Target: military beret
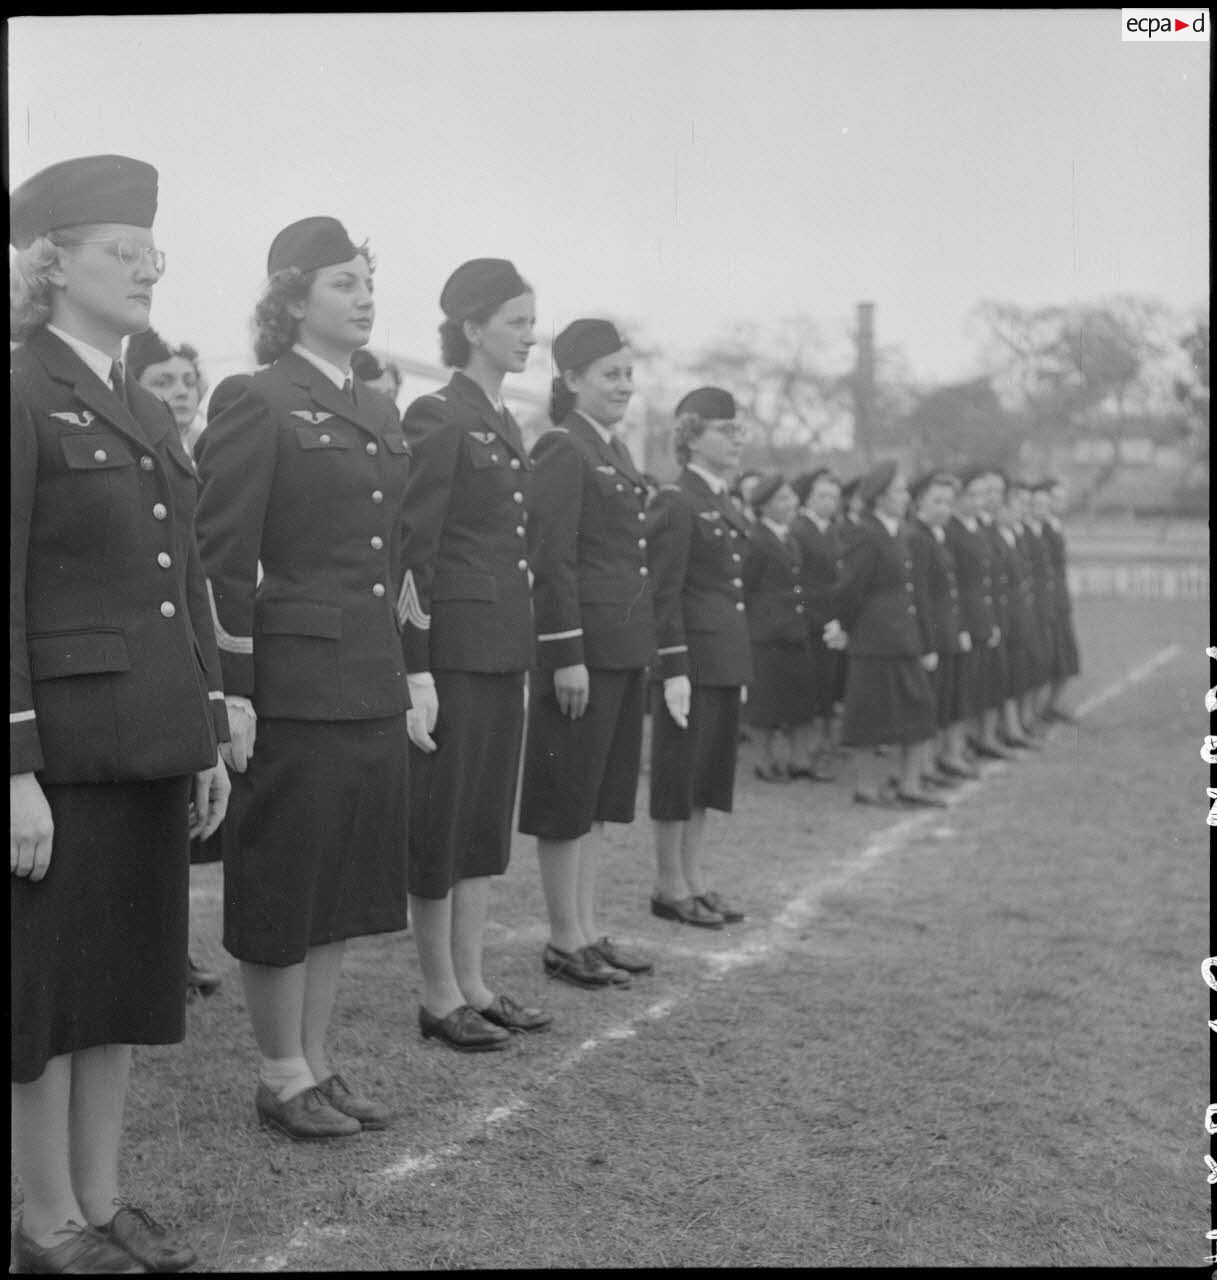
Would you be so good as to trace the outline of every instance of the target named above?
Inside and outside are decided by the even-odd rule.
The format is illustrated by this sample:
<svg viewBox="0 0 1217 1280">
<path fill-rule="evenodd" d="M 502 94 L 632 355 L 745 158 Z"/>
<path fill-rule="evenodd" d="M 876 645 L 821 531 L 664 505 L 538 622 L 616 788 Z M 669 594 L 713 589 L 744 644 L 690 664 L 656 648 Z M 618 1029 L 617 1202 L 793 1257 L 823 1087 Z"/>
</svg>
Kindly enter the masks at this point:
<svg viewBox="0 0 1217 1280">
<path fill-rule="evenodd" d="M 938 484 L 947 485 L 954 490 L 959 489 L 959 482 L 955 476 L 947 472 L 939 470 L 932 470 L 924 473 L 916 478 L 909 486 L 910 497 L 913 502 L 917 502 L 924 493 L 933 485 Z"/>
<path fill-rule="evenodd" d="M 276 235 L 269 250 L 267 267 L 268 275 L 290 268 L 298 268 L 302 273 L 349 261 L 359 254 L 359 249 L 351 240 L 342 224 L 336 219 L 326 216 L 316 216 L 299 220 L 286 227 Z"/>
<path fill-rule="evenodd" d="M 613 324 L 606 320 L 581 318 L 574 321 L 563 329 L 553 341 L 553 362 L 562 372 L 583 368 L 600 358 L 617 352 L 627 345 Z"/>
<path fill-rule="evenodd" d="M 508 301 L 530 291 L 530 287 L 509 260 L 490 258 L 480 258 L 465 262 L 450 275 L 441 292 L 440 306 L 445 316 L 454 321 L 462 321 L 480 312 L 493 312 Z"/>
<path fill-rule="evenodd" d="M 801 503 L 805 503 L 819 480 L 826 478 L 835 484 L 840 485 L 840 478 L 828 467 L 821 467 L 808 472 L 802 473 L 791 482 L 792 489 Z"/>
<path fill-rule="evenodd" d="M 37 237 L 55 230 L 95 223 L 109 223 L 151 228 L 157 209 L 158 171 L 150 164 L 122 155 L 98 155 L 74 158 L 51 165 L 32 176 L 10 194 L 10 243 L 19 250 L 28 247 Z"/>
<path fill-rule="evenodd" d="M 860 478 L 857 489 L 858 497 L 863 503 L 870 505 L 890 486 L 898 471 L 897 461 L 889 459 L 879 463 Z"/>
<path fill-rule="evenodd" d="M 785 483 L 785 477 L 779 473 L 774 473 L 759 479 L 748 498 L 749 503 L 754 512 L 759 513 Z"/>
<path fill-rule="evenodd" d="M 690 392 L 679 401 L 674 411 L 676 416 L 686 413 L 693 413 L 706 420 L 727 420 L 734 419 L 736 415 L 736 404 L 730 392 L 714 387 L 702 387 Z"/>
<path fill-rule="evenodd" d="M 165 362 L 173 358 L 175 353 L 152 328 L 130 336 L 126 351 L 126 367 L 131 377 L 138 380 L 145 369 L 151 365 Z"/>
<path fill-rule="evenodd" d="M 377 357 L 370 351 L 365 348 L 355 349 L 351 356 L 351 370 L 354 376 L 365 382 L 372 382 L 381 377 L 385 371 Z"/>
</svg>

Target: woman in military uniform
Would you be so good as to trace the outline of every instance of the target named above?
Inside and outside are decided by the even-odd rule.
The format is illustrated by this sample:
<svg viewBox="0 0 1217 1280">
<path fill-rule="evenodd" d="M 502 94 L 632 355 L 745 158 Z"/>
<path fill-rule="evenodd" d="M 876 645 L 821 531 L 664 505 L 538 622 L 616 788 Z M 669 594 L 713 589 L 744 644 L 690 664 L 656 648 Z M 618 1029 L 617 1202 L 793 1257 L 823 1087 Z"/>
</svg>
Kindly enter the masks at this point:
<svg viewBox="0 0 1217 1280">
<path fill-rule="evenodd" d="M 194 347 L 185 343 L 170 347 L 154 330 L 133 336 L 127 347 L 126 361 L 129 375 L 168 404 L 173 415 L 187 453 L 193 457 L 195 447 L 205 424 L 200 421 L 199 409 L 206 388 L 199 362 L 199 354 Z"/>
<path fill-rule="evenodd" d="M 524 683 L 535 657 L 527 530 L 532 467 L 518 426 L 499 398 L 505 374 L 522 371 L 534 342 L 535 311 L 533 291 L 506 259 L 476 259 L 456 269 L 441 292 L 443 362 L 457 370 L 444 388 L 413 401 L 402 422 L 416 457 L 405 505 L 408 523 L 402 603 L 403 637 L 414 707 L 409 714 L 412 764 L 409 893 L 423 984 L 419 1021 L 421 1033 L 462 1052 L 504 1049 L 513 1031 L 542 1030 L 551 1016 L 488 987 L 483 971 L 483 939 L 491 878 L 506 871 L 524 720 Z"/>
<path fill-rule="evenodd" d="M 1075 723 L 1075 717 L 1061 707 L 1061 701 L 1066 683 L 1080 674 L 1080 652 L 1074 623 L 1067 568 L 1068 558 L 1062 518 L 1067 510 L 1068 492 L 1062 481 L 1048 478 L 1035 485 L 1031 498 L 1037 517 L 1042 523 L 1042 535 L 1051 562 L 1054 603 L 1051 624 L 1052 638 L 1052 659 L 1047 696 L 1041 714 L 1044 720 L 1050 722 Z"/>
<path fill-rule="evenodd" d="M 730 499 L 727 482 L 738 466 L 743 433 L 736 421 L 735 399 L 725 390 L 706 386 L 687 394 L 676 407 L 675 453 L 682 468 L 675 484 L 663 487 L 655 499 L 648 551 L 655 596 L 658 677 L 652 693 L 652 743 L 650 811 L 654 822 L 658 883 L 650 904 L 654 916 L 712 929 L 744 918 L 743 913 L 707 884 L 702 860 L 706 810 L 732 811 L 742 691 L 752 677 L 751 647 L 745 616 L 742 570 L 749 526 Z"/>
<path fill-rule="evenodd" d="M 600 933 L 595 923 L 597 840 L 585 838 L 605 822 L 633 822 L 640 763 L 647 668 L 655 648 L 653 610 L 646 558 L 646 488 L 623 441 L 614 430 L 625 414 L 633 388 L 632 358 L 624 339 L 606 319 L 578 319 L 561 331 L 553 343 L 554 378 L 550 407 L 555 429 L 541 436 L 533 451 L 533 490 L 529 526 L 538 661 L 531 680 L 519 830 L 535 837 L 551 932 L 542 960 L 548 975 L 587 988 L 628 984 L 630 974 L 650 971 L 653 962 Z"/>
<path fill-rule="evenodd" d="M 810 772 L 810 762 L 797 756 L 816 712 L 815 673 L 807 625 L 802 578 L 802 551 L 789 526 L 798 508 L 798 499 L 780 474 L 759 478 L 749 497 L 754 519 L 743 564 L 746 615 L 752 648 L 753 679 L 742 715 L 752 728 L 760 757 L 754 769 L 758 778 L 781 783 Z"/>
<path fill-rule="evenodd" d="M 216 749 L 227 730 L 216 650 L 194 533 L 195 484 L 191 465 L 166 405 L 126 376 L 120 360 L 122 338 L 147 327 L 153 290 L 165 267 L 150 233 L 157 202 L 156 169 L 125 156 L 103 155 L 64 161 L 34 175 L 11 196 L 10 326 L 20 344 L 12 354 L 10 565 L 10 865 L 13 1166 L 23 1192 L 22 1214 L 12 1239 L 14 1271 L 82 1273 L 183 1270 L 195 1257 L 134 1205 L 118 1208 L 118 1161 L 132 1044 L 169 1044 L 183 1040 L 190 835 L 212 832 L 224 815 L 229 785 Z"/>
<path fill-rule="evenodd" d="M 392 405 L 350 378 L 350 356 L 369 340 L 374 315 L 371 258 L 333 217 L 311 217 L 292 224 L 276 235 L 269 251 L 265 289 L 255 313 L 255 356 L 269 367 L 225 379 L 214 391 L 197 457 L 202 489 L 196 525 L 216 624 L 232 729 L 233 805 L 223 829 L 225 946 L 238 960 L 260 1062 L 255 1108 L 260 1119 L 298 1140 L 336 1138 L 386 1126 L 392 1117 L 385 1105 L 359 1092 L 330 1062 L 326 1040 L 348 938 L 402 929 L 406 922 L 406 682 L 396 604 L 401 577 L 401 511 L 409 465 L 408 450 Z"/>
<path fill-rule="evenodd" d="M 903 518 L 908 499 L 907 483 L 894 461 L 877 465 L 861 479 L 857 493 L 865 515 L 845 552 L 839 598 L 839 621 L 848 638 L 849 663 L 842 729 L 843 744 L 855 747 L 858 773 L 854 798 L 857 803 L 876 804 L 887 802 L 880 787 L 879 764 L 873 748 L 897 743 L 901 748 L 900 774 L 894 801 L 909 806 L 942 806 L 942 801 L 923 792 L 921 777 L 925 743 L 932 741 L 936 730 L 936 706 L 928 674 L 937 662 L 918 613 L 911 547 Z"/>
</svg>

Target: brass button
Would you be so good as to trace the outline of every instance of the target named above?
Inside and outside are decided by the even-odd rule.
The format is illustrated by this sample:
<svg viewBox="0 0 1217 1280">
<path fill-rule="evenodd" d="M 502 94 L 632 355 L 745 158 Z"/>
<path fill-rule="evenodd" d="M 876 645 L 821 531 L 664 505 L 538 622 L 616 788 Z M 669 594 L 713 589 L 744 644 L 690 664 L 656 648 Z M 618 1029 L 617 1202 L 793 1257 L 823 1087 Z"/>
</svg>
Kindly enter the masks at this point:
<svg viewBox="0 0 1217 1280">
<path fill-rule="evenodd" d="M 379 550 L 383 548 L 383 540 L 379 535 L 375 535 L 371 538 L 370 543 L 371 547 L 375 550 Z"/>
<path fill-rule="evenodd" d="M 734 578 L 732 581 L 732 585 L 737 588 L 742 587 L 742 579 L 738 578 Z"/>
<path fill-rule="evenodd" d="M 172 563 L 172 557 L 166 552 L 159 552 L 157 558 L 157 564 L 163 569 L 167 569 L 171 567 Z"/>
<path fill-rule="evenodd" d="M 640 521 L 645 521 L 647 515 L 643 512 L 639 512 L 636 518 Z"/>
<path fill-rule="evenodd" d="M 378 504 L 383 502 L 383 492 L 378 489 L 372 491 L 371 497 L 373 502 Z"/>
<path fill-rule="evenodd" d="M 378 453 L 378 446 L 376 442 L 372 441 L 368 441 L 365 445 L 365 450 L 368 454 L 373 456 Z"/>
<path fill-rule="evenodd" d="M 93 453 L 94 460 L 100 463 L 108 460 L 108 455 L 104 449 L 98 449 Z"/>
<path fill-rule="evenodd" d="M 521 491 L 517 491 L 513 493 L 513 500 L 517 503 L 523 504 L 524 497 Z"/>
<path fill-rule="evenodd" d="M 165 601 L 160 606 L 160 612 L 166 619 L 174 617 L 176 613 L 176 607 L 171 601 Z"/>
<path fill-rule="evenodd" d="M 381 583 L 378 582 L 373 585 L 372 589 L 373 595 L 379 598 L 385 595 L 386 587 Z"/>
<path fill-rule="evenodd" d="M 321 444 L 328 444 L 332 442 L 332 436 L 327 433 L 322 433 L 319 438 Z"/>
<path fill-rule="evenodd" d="M 645 565 L 640 567 L 639 572 L 641 577 L 642 576 L 644 577 L 649 575 L 649 570 Z"/>
<path fill-rule="evenodd" d="M 167 507 L 161 503 L 156 503 L 152 509 L 152 513 L 155 519 L 159 521 L 164 521 L 168 515 Z"/>
<path fill-rule="evenodd" d="M 798 614 L 802 614 L 804 611 L 804 606 L 801 604 L 795 606 L 795 612 Z"/>
<path fill-rule="evenodd" d="M 499 460 L 499 455 L 496 453 L 490 453 L 490 461 L 497 463 Z"/>
<path fill-rule="evenodd" d="M 152 457 L 148 455 L 142 455 L 139 464 L 144 471 L 151 471 L 155 465 Z"/>
<path fill-rule="evenodd" d="M 714 528 L 714 533 L 716 537 L 722 537 L 722 532 L 721 528 Z"/>
<path fill-rule="evenodd" d="M 517 536 L 522 537 L 526 536 L 525 526 L 521 525 L 516 527 L 516 532 Z"/>
<path fill-rule="evenodd" d="M 521 571 L 525 571 L 529 568 L 527 559 L 519 559 L 517 568 L 518 567 Z"/>
<path fill-rule="evenodd" d="M 741 560 L 741 556 L 737 553 L 732 553 L 732 560 L 737 563 Z"/>
<path fill-rule="evenodd" d="M 519 470 L 521 465 L 519 459 L 513 457 L 510 461 L 509 466 L 514 470 Z"/>
<path fill-rule="evenodd" d="M 745 607 L 745 603 L 741 601 L 736 603 L 735 607 L 737 611 L 744 611 Z"/>
<path fill-rule="evenodd" d="M 911 614 L 915 614 L 916 611 L 914 605 L 908 605 L 908 612 Z"/>
<path fill-rule="evenodd" d="M 643 538 L 639 538 L 637 544 L 640 549 L 645 549 L 647 545 L 647 541 L 645 537 Z"/>
</svg>

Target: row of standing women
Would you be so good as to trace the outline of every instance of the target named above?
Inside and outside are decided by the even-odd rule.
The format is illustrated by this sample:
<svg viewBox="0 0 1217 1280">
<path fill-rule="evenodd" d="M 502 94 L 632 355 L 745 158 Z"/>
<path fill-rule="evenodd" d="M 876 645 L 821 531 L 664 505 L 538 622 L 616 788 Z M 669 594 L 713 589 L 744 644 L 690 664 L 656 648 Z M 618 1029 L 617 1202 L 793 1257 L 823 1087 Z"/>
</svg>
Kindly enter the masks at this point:
<svg viewBox="0 0 1217 1280">
<path fill-rule="evenodd" d="M 731 810 L 741 702 L 754 670 L 745 599 L 748 527 L 728 495 L 743 440 L 729 393 L 701 387 L 676 406 L 678 476 L 647 508 L 645 482 L 616 432 L 633 386 L 628 344 L 608 321 L 576 320 L 555 341 L 554 427 L 530 452 L 502 399 L 503 378 L 523 369 L 534 341 L 534 291 L 508 260 L 479 258 L 459 266 L 442 289 L 440 339 L 451 382 L 398 413 L 350 372 L 374 323 L 373 258 L 334 218 L 306 217 L 274 237 L 254 324 L 258 372 L 227 378 L 214 391 L 193 469 L 167 409 L 121 369 L 122 339 L 144 329 L 165 256 L 151 241 L 157 174 L 139 161 L 103 155 L 52 165 L 12 194 L 14 372 L 11 645 L 12 959 L 14 1160 L 24 1195 L 13 1258 L 19 1270 L 182 1270 L 194 1254 L 118 1191 L 118 1147 L 131 1046 L 182 1039 L 189 838 L 220 832 L 224 864 L 224 946 L 237 958 L 259 1056 L 256 1114 L 295 1139 L 339 1139 L 392 1123 L 391 1111 L 331 1060 L 328 1035 L 348 938 L 413 926 L 421 975 L 420 1034 L 460 1051 L 492 1051 L 551 1024 L 550 1014 L 487 984 L 482 954 L 491 878 L 506 870 L 522 751 L 519 830 L 536 838 L 550 927 L 543 972 L 584 988 L 624 987 L 652 961 L 601 932 L 596 917 L 597 828 L 633 819 L 646 700 L 654 718 L 649 810 L 656 830 L 655 916 L 715 929 L 744 915 L 708 881 L 702 853 L 707 809 Z M 850 686 L 865 668 L 866 590 L 849 570 L 825 646 L 853 628 Z"/>
</svg>

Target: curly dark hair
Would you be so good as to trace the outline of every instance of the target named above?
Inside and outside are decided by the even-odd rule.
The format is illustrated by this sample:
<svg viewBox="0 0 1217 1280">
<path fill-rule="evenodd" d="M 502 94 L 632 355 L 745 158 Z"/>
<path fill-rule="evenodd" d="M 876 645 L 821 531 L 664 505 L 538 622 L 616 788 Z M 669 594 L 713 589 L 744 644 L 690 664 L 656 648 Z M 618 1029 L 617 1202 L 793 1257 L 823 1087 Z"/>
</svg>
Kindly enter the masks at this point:
<svg viewBox="0 0 1217 1280">
<path fill-rule="evenodd" d="M 291 348 L 297 338 L 298 322 L 288 311 L 288 304 L 305 300 L 320 268 L 305 272 L 296 267 L 287 267 L 270 276 L 256 305 L 252 322 L 254 354 L 259 365 L 271 364 Z M 375 262 L 365 242 L 357 251 L 365 260 L 371 270 L 375 270 Z"/>
</svg>

